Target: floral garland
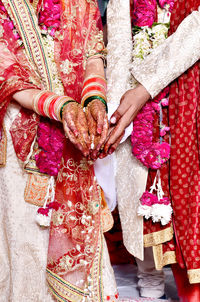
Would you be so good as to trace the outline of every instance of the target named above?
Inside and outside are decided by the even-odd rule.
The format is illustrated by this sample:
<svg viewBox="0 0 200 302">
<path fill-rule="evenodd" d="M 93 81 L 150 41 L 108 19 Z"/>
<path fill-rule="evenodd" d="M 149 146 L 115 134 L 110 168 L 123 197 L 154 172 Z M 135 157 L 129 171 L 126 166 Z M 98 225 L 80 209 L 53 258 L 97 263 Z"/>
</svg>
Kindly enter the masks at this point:
<svg viewBox="0 0 200 302">
<path fill-rule="evenodd" d="M 155 169 L 159 169 L 169 158 L 170 154 L 170 144 L 163 142 L 163 138 L 170 128 L 162 123 L 162 107 L 168 106 L 168 97 L 169 89 L 166 88 L 155 98 L 147 103 L 138 114 L 133 123 L 133 129 L 131 137 L 132 147 L 132 151 L 135 157 L 143 163 L 148 168 Z M 134 0 L 134 8 L 132 16 L 132 20 L 134 25 L 133 32 L 134 37 L 133 58 L 134 62 L 144 59 L 151 51 L 162 43 L 167 37 L 169 27 L 170 13 L 173 7 L 174 0 L 150 0 Z M 138 215 L 144 216 L 147 219 L 152 218 L 153 222 L 157 222 L 160 221 L 162 225 L 167 224 L 171 219 L 172 210 L 169 199 L 165 197 L 161 186 L 160 171 L 158 170 L 153 185 L 150 189 L 150 192 L 143 193 L 138 210 Z M 159 122 L 160 138 L 159 142 L 153 142 L 153 127 L 155 114 L 159 114 Z M 152 192 L 156 191 L 157 195 Z"/>
<path fill-rule="evenodd" d="M 39 13 L 39 25 L 40 25 L 42 29 L 42 33 L 44 34 L 48 33 L 50 35 L 54 37 L 55 34 L 58 29 L 59 29 L 61 20 L 61 7 L 60 0 L 43 0 L 43 4 Z"/>
<path fill-rule="evenodd" d="M 49 123 L 49 121 L 45 120 L 43 120 L 39 125 L 38 127 L 37 138 L 38 145 L 41 151 L 37 154 L 35 155 L 36 163 L 36 164 L 42 174 L 43 173 L 53 176 L 57 176 L 60 166 L 64 145 L 65 137 L 61 127 L 58 127 L 57 123 L 51 122 L 53 123 Z"/>
</svg>

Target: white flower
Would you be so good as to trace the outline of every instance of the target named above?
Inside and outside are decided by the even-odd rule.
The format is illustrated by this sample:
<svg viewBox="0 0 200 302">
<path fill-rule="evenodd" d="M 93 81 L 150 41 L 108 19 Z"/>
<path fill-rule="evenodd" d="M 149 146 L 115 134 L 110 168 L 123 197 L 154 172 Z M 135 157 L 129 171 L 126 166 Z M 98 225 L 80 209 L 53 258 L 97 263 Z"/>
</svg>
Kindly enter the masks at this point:
<svg viewBox="0 0 200 302">
<path fill-rule="evenodd" d="M 152 209 L 151 214 L 153 222 L 157 222 L 160 221 L 162 225 L 164 225 L 168 224 L 171 220 L 172 212 L 172 208 L 170 204 L 168 205 L 160 204 L 156 204 L 152 206 Z"/>
<path fill-rule="evenodd" d="M 151 216 L 151 207 L 149 206 L 140 204 L 138 208 L 137 213 L 139 216 L 143 216 L 146 218 L 144 219 L 149 219 Z"/>
<path fill-rule="evenodd" d="M 52 210 L 49 210 L 48 216 L 41 214 L 37 213 L 36 216 L 36 222 L 40 225 L 38 226 L 45 227 L 49 227 L 50 225 L 51 220 L 51 216 Z"/>
</svg>

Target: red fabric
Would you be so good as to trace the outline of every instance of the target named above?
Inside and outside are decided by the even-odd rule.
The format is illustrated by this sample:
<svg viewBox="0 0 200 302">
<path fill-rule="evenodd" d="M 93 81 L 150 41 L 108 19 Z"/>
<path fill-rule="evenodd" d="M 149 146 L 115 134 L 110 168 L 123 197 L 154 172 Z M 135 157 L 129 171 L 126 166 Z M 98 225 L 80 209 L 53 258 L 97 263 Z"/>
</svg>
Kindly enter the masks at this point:
<svg viewBox="0 0 200 302">
<path fill-rule="evenodd" d="M 200 132 L 200 94 L 199 90 L 200 86 L 200 62 L 197 63 L 175 81 L 174 81 L 170 87 L 169 116 L 169 123 L 171 131 L 171 146 L 170 169 L 170 191 L 174 214 L 174 225 L 178 242 L 179 249 L 177 249 L 179 263 L 182 264 L 181 260 L 183 255 L 185 265 L 187 269 L 200 269 L 200 242 L 199 238 L 200 228 L 200 162 L 199 154 Z M 193 11 L 198 9 L 199 1 L 186 1 L 176 1 L 172 15 L 171 22 L 171 33 L 173 33 L 183 19 Z"/>
<path fill-rule="evenodd" d="M 189 284 L 187 273 L 186 269 L 181 269 L 179 265 L 178 264 L 174 264 L 173 266 L 172 264 L 172 269 L 176 283 L 177 288 L 178 292 L 178 297 L 179 295 L 180 302 L 195 302 L 200 301 L 200 284 Z"/>
<path fill-rule="evenodd" d="M 200 230 L 200 169 L 199 146 L 199 139 L 200 121 L 199 117 L 200 111 L 200 62 L 198 62 L 170 85 L 169 113 L 164 112 L 164 119 L 168 118 L 168 122 L 171 130 L 171 154 L 169 163 L 161 168 L 162 184 L 164 190 L 171 199 L 174 213 L 173 217 L 174 235 L 176 246 L 173 248 L 173 242 L 167 242 L 163 244 L 163 250 L 175 250 L 178 263 L 183 268 L 185 267 L 187 270 L 200 268 L 200 242 L 199 238 Z M 199 1 L 194 1 L 182 0 L 180 1 L 175 1 L 175 3 L 171 18 L 171 24 L 170 33 L 172 34 L 177 28 L 180 23 L 193 11 L 198 9 Z M 154 224 L 147 220 L 144 225 L 145 234 L 158 231 L 162 228 L 159 224 Z M 154 177 L 151 172 L 149 179 Z"/>
</svg>

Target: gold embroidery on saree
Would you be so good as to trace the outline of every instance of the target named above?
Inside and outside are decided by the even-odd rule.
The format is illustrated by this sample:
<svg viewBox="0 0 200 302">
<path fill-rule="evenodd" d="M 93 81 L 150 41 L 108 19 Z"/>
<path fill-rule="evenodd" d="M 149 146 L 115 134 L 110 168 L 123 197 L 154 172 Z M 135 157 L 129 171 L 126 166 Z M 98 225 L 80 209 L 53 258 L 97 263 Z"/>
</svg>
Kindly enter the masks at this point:
<svg viewBox="0 0 200 302">
<path fill-rule="evenodd" d="M 7 143 L 6 132 L 4 128 L 5 127 L 2 127 L 1 132 L 0 131 L 2 138 L 1 136 L 0 143 L 0 167 L 1 167 L 5 166 L 6 162 L 6 155 Z"/>
<path fill-rule="evenodd" d="M 51 71 L 49 67 L 49 64 L 46 53 L 43 43 L 36 16 L 32 6 L 28 1 L 24 0 L 14 0 L 16 1 L 8 0 L 3 0 L 3 2 L 21 37 L 22 39 L 27 53 L 35 65 L 39 73 L 45 87 L 45 89 L 53 91 L 52 76 Z"/>
</svg>

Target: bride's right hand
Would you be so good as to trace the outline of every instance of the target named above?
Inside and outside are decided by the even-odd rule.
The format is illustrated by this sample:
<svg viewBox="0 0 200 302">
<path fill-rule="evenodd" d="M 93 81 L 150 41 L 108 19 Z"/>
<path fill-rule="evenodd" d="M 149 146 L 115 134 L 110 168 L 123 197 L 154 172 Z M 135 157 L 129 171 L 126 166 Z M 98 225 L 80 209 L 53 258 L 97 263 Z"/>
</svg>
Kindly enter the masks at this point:
<svg viewBox="0 0 200 302">
<path fill-rule="evenodd" d="M 64 107 L 62 117 L 63 125 L 66 135 L 73 144 L 82 152 L 85 157 L 89 155 L 90 149 L 90 144 L 91 146 L 90 139 L 88 133 L 88 126 L 86 117 L 81 105 L 76 102 L 70 102 Z"/>
</svg>

